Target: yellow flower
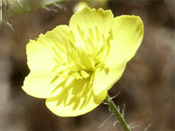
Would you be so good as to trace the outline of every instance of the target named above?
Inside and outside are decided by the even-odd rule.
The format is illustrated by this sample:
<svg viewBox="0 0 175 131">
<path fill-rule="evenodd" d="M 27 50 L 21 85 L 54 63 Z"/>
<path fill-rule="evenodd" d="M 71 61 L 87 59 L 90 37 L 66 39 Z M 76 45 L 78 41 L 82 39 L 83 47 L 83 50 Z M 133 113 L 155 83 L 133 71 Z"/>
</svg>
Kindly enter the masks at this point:
<svg viewBox="0 0 175 131">
<path fill-rule="evenodd" d="M 43 35 L 42 33 L 37 40 L 31 40 L 27 45 L 27 54 L 28 64 L 30 71 L 29 75 L 25 79 L 22 89 L 28 94 L 35 97 L 46 99 L 46 106 L 55 114 L 59 116 L 78 116 L 89 112 L 98 106 L 106 98 L 108 90 L 120 79 L 124 71 L 127 62 L 134 56 L 142 41 L 143 37 L 143 23 L 139 16 L 127 16 L 127 15 L 116 17 L 115 18 L 110 10 L 96 9 L 84 8 L 83 10 L 74 14 L 70 19 L 69 26 L 65 25 L 61 25 Z"/>
</svg>

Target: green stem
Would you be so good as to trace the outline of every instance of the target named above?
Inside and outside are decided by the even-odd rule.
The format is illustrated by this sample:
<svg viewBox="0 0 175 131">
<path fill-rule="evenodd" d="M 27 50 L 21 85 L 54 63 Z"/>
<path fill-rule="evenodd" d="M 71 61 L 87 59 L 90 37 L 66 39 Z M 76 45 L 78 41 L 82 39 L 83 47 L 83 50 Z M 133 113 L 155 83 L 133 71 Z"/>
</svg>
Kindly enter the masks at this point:
<svg viewBox="0 0 175 131">
<path fill-rule="evenodd" d="M 131 131 L 129 128 L 129 127 L 124 119 L 118 110 L 116 106 L 108 94 L 106 99 L 105 99 L 109 106 L 112 110 L 114 114 L 115 114 L 123 128 L 124 128 L 125 131 Z"/>
</svg>

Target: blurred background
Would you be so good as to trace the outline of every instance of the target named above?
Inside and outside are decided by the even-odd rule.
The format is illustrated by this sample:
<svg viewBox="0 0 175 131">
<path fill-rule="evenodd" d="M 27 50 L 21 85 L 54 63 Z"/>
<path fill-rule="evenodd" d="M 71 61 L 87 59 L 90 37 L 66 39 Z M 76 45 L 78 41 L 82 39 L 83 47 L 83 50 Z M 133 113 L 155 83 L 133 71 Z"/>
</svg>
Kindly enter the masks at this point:
<svg viewBox="0 0 175 131">
<path fill-rule="evenodd" d="M 0 4 L 0 78 L 0 131 L 36 131 L 40 130 L 51 131 L 70 131 L 74 130 L 77 131 L 122 131 L 120 124 L 116 123 L 117 119 L 109 110 L 107 105 L 102 103 L 101 105 L 91 112 L 82 116 L 70 118 L 64 118 L 56 116 L 49 111 L 45 105 L 45 100 L 34 98 L 25 94 L 21 88 L 24 79 L 29 72 L 26 62 L 26 45 L 30 39 L 36 39 L 40 33 L 45 33 L 50 30 L 61 24 L 68 24 L 71 16 L 78 7 L 80 0 L 68 0 L 52 4 L 52 3 L 42 6 L 39 0 L 26 0 L 21 2 L 17 0 L 6 1 L 6 4 Z M 110 96 L 114 96 L 119 93 L 119 95 L 113 99 L 116 105 L 123 109 L 125 114 L 125 118 L 128 124 L 133 124 L 133 131 L 171 131 L 175 130 L 175 107 L 174 84 L 175 68 L 174 64 L 175 42 L 175 0 L 84 0 L 90 7 L 97 8 L 111 9 L 114 15 L 114 16 L 125 15 L 139 15 L 142 19 L 145 27 L 144 37 L 143 42 L 136 55 L 128 64 L 122 77 L 109 92 Z M 11 2 L 16 2 L 14 6 Z M 16 8 L 22 10 L 16 10 Z"/>
</svg>

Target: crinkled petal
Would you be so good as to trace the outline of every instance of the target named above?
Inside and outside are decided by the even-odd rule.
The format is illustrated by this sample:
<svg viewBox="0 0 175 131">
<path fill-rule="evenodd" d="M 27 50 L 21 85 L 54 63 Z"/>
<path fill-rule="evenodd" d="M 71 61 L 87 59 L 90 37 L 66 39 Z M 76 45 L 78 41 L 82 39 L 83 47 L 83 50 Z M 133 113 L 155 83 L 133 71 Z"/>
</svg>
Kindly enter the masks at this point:
<svg viewBox="0 0 175 131">
<path fill-rule="evenodd" d="M 49 70 L 53 69 L 53 68 L 55 65 L 56 64 L 53 58 L 53 57 L 45 46 L 40 42 L 34 41 L 35 40 L 30 40 L 30 41 L 27 45 L 27 63 L 29 67 L 30 70 Z M 45 36 L 41 35 L 40 36 L 41 40 L 44 37 Z"/>
<path fill-rule="evenodd" d="M 117 17 L 114 19 L 114 23 L 112 27 L 111 34 L 113 38 L 110 42 L 111 46 L 110 55 L 106 58 L 105 63 L 105 67 L 106 68 L 101 71 L 96 70 L 94 77 L 94 87 L 93 87 L 95 94 L 99 94 L 101 92 L 105 90 L 109 90 L 121 77 L 124 71 L 127 61 L 128 61 L 134 56 L 142 41 L 143 37 L 143 24 L 140 18 L 141 17 L 131 16 L 119 16 L 121 17 Z"/>
<path fill-rule="evenodd" d="M 106 90 L 109 90 L 121 77 L 124 71 L 126 65 L 126 61 L 127 62 L 125 58 L 119 59 L 118 59 L 115 57 L 114 56 L 112 60 L 112 57 L 111 57 L 106 60 L 106 65 L 105 69 L 102 70 L 98 69 L 100 70 L 96 70 L 95 74 L 94 72 L 94 80 L 93 89 L 95 94 L 97 95 Z"/>
<path fill-rule="evenodd" d="M 63 26 L 58 26 L 54 29 L 53 30 L 48 32 L 44 35 L 41 34 L 37 40 L 31 40 L 27 45 L 27 62 L 29 67 L 31 71 L 29 75 L 25 78 L 23 87 L 22 87 L 25 92 L 30 95 L 35 97 L 42 98 L 46 98 L 52 94 L 52 92 L 64 79 L 58 77 L 58 73 L 67 69 L 65 68 L 61 68 L 65 66 L 58 65 L 63 63 L 64 56 L 66 56 L 66 50 L 64 47 L 63 42 L 62 42 L 64 37 L 66 37 L 65 33 L 63 32 L 69 32 L 69 30 L 68 26 L 62 25 Z M 65 73 L 62 74 L 66 75 Z M 58 50 L 59 54 L 57 52 Z M 62 62 L 62 63 L 58 63 L 61 62 Z"/>
<path fill-rule="evenodd" d="M 46 106 L 55 114 L 59 116 L 65 117 L 72 116 L 76 116 L 84 114 L 89 112 L 95 108 L 100 104 L 101 104 L 104 99 L 105 99 L 107 95 L 107 91 L 104 91 L 97 95 L 94 94 L 92 88 L 92 84 L 89 79 L 84 79 L 78 80 L 72 79 L 74 80 L 68 81 L 70 82 L 64 85 L 64 89 L 60 92 L 54 94 L 58 94 L 56 96 L 47 98 L 46 101 Z M 56 90 L 55 92 L 57 92 Z"/>
<path fill-rule="evenodd" d="M 62 44 L 63 38 L 66 37 L 66 36 L 63 31 L 63 30 L 69 32 L 69 30 L 68 26 L 64 25 L 62 26 L 58 26 L 54 29 L 53 30 L 46 33 L 45 35 L 41 34 L 37 40 L 30 40 L 30 41 L 27 45 L 27 51 L 26 49 L 27 55 L 27 63 L 31 71 L 32 70 L 52 70 L 56 64 L 58 64 L 54 59 L 54 57 L 57 57 L 55 53 L 54 54 L 54 50 L 59 50 L 60 46 L 59 47 L 56 45 Z M 59 55 L 63 57 L 65 53 L 61 51 L 59 51 Z M 61 45 L 61 47 L 63 46 L 65 45 Z"/>
<path fill-rule="evenodd" d="M 112 25 L 114 18 L 112 12 L 109 10 L 104 11 L 103 9 L 97 9 L 99 10 L 92 9 L 85 7 L 82 11 L 75 13 L 71 18 L 69 24 L 70 27 L 73 31 L 76 37 L 76 39 L 78 39 L 80 34 L 79 35 L 80 30 L 84 32 L 86 38 L 89 37 L 90 28 L 93 32 L 94 35 L 95 33 L 95 26 L 97 26 L 101 34 L 108 35 L 110 29 Z M 77 26 L 79 26 L 79 32 L 77 27 Z"/>
<path fill-rule="evenodd" d="M 60 25 L 58 26 L 51 31 L 47 32 L 46 35 L 48 37 L 52 39 L 53 40 L 54 38 L 54 43 L 55 41 L 56 39 L 58 43 L 57 43 L 54 44 L 58 44 L 59 43 L 60 44 L 64 46 L 65 46 L 63 40 L 63 38 L 67 38 L 68 37 L 69 39 L 69 35 L 70 31 L 69 26 L 65 25 Z"/>
<path fill-rule="evenodd" d="M 37 71 L 33 71 L 29 73 L 29 75 L 25 78 L 24 83 L 22 87 L 23 90 L 28 94 L 34 97 L 41 98 L 47 98 L 51 93 L 54 88 L 55 87 L 51 85 L 50 82 L 53 78 L 53 74 L 45 71 L 44 73 L 44 71 L 40 72 L 38 69 Z"/>
<path fill-rule="evenodd" d="M 112 27 L 112 34 L 114 39 L 112 40 L 111 41 L 111 54 L 113 54 L 117 57 L 126 57 L 127 61 L 128 61 L 134 56 L 142 41 L 143 37 L 143 25 L 142 21 L 139 16 L 128 16 L 122 15 L 124 16 L 121 16 L 114 18 L 114 23 Z"/>
</svg>

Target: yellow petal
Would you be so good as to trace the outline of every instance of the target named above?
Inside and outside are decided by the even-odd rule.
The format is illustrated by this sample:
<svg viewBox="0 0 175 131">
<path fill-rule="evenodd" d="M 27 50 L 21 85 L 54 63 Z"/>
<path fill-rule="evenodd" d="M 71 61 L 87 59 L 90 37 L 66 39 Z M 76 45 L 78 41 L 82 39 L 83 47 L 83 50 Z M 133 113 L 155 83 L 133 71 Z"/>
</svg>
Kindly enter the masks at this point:
<svg viewBox="0 0 175 131">
<path fill-rule="evenodd" d="M 53 58 L 52 54 L 50 54 L 49 49 L 46 48 L 43 44 L 44 43 L 33 41 L 35 40 L 31 40 L 27 45 L 27 63 L 29 67 L 30 70 L 49 70 L 53 69 L 54 65 L 56 64 Z M 41 38 L 41 35 L 40 36 Z M 42 36 L 43 38 L 43 35 Z"/>
<path fill-rule="evenodd" d="M 111 58 L 106 59 L 105 64 L 106 62 L 105 68 L 103 70 L 97 69 L 93 75 L 94 80 L 93 89 L 95 94 L 97 95 L 106 90 L 109 90 L 121 77 L 124 71 L 126 65 L 126 61 L 127 62 L 125 58 L 120 59 L 109 57 Z"/>
<path fill-rule="evenodd" d="M 111 54 L 113 54 L 117 57 L 126 57 L 127 61 L 128 61 L 134 56 L 142 41 L 143 37 L 143 25 L 142 21 L 139 16 L 127 16 L 123 15 L 123 16 L 116 17 L 114 20 L 114 23 L 112 27 L 112 32 L 111 32 L 114 38 L 115 39 L 111 40 Z"/>
<path fill-rule="evenodd" d="M 103 35 L 108 35 L 110 29 L 113 22 L 113 15 L 111 11 L 109 10 L 104 11 L 103 9 L 97 9 L 99 10 L 92 9 L 85 7 L 82 11 L 75 13 L 71 18 L 69 24 L 70 27 L 73 31 L 76 37 L 76 39 L 80 39 L 80 35 L 78 29 L 79 27 L 85 34 L 86 39 L 88 36 L 89 38 L 89 29 L 93 30 L 93 34 L 95 34 L 95 26 L 98 26 L 99 32 L 105 34 Z"/>
<path fill-rule="evenodd" d="M 107 95 L 107 91 L 104 91 L 97 95 L 94 94 L 92 88 L 92 84 L 89 79 L 74 80 L 74 78 L 70 83 L 64 86 L 64 89 L 60 92 L 54 94 L 58 94 L 56 96 L 52 97 L 46 99 L 46 106 L 55 114 L 59 116 L 65 117 L 72 116 L 76 116 L 84 114 L 89 112 L 95 108 L 100 104 L 101 104 L 104 99 L 105 99 Z"/>
<path fill-rule="evenodd" d="M 63 38 L 67 38 L 70 39 L 70 31 L 68 26 L 66 25 L 60 25 L 58 26 L 51 31 L 48 31 L 46 34 L 46 36 L 52 38 L 50 39 L 54 39 L 58 41 L 59 43 L 60 44 L 64 46 L 65 46 L 63 42 Z"/>
<path fill-rule="evenodd" d="M 48 32 L 44 35 L 41 34 L 37 40 L 31 40 L 27 45 L 27 57 L 28 65 L 31 71 L 29 75 L 25 78 L 24 84 L 22 88 L 28 94 L 35 97 L 42 98 L 46 98 L 52 94 L 53 94 L 53 89 L 58 90 L 58 85 L 65 79 L 61 78 L 58 79 L 58 74 L 61 70 L 63 71 L 67 69 L 65 68 L 61 68 L 65 66 L 61 66 L 58 64 L 62 64 L 67 52 L 62 42 L 64 37 L 67 37 L 65 33 L 69 32 L 68 26 L 66 26 L 62 25 L 57 27 L 51 31 Z M 68 75 L 65 73 L 63 73 L 63 75 Z"/>
<path fill-rule="evenodd" d="M 38 69 L 37 71 L 33 71 L 29 73 L 29 75 L 25 78 L 24 83 L 24 85 L 22 87 L 23 90 L 28 94 L 34 97 L 41 98 L 46 98 L 50 95 L 54 88 L 55 87 L 51 85 L 50 82 L 53 79 L 54 75 L 47 71 L 43 71 L 43 69 L 41 73 Z"/>
<path fill-rule="evenodd" d="M 63 58 L 61 59 L 65 59 L 66 55 L 66 51 L 64 46 L 63 39 L 65 37 L 67 37 L 65 33 L 63 32 L 69 32 L 69 30 L 68 26 L 62 25 L 63 26 L 58 26 L 54 29 L 53 30 L 46 33 L 45 35 L 41 34 L 37 40 L 30 40 L 30 41 L 27 45 L 27 50 L 26 48 L 27 56 L 27 63 L 31 71 L 32 70 L 52 70 L 55 65 L 55 64 L 59 64 L 54 60 L 55 58 L 53 57 L 58 57 L 58 59 Z M 58 52 L 60 53 L 57 53 Z"/>
</svg>

